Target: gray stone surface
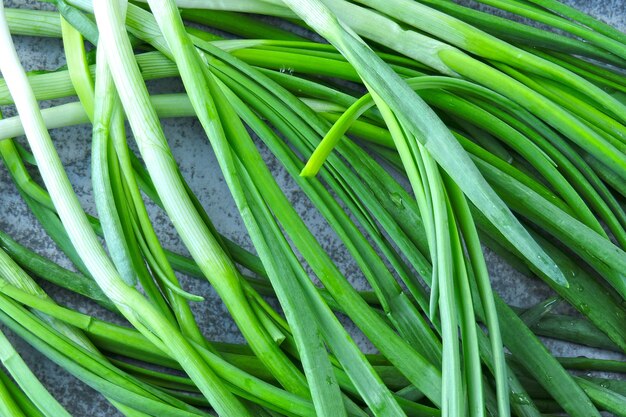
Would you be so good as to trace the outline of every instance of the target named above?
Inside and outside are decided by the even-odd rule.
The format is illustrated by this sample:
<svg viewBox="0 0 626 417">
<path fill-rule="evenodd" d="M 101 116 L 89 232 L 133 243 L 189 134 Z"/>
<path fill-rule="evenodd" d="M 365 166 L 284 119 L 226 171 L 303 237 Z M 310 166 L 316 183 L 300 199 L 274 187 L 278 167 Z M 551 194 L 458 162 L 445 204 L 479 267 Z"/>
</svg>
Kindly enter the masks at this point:
<svg viewBox="0 0 626 417">
<path fill-rule="evenodd" d="M 249 245 L 249 241 L 204 134 L 197 121 L 191 119 L 165 120 L 164 128 L 184 175 L 221 232 L 238 242 Z M 21 354 L 54 395 L 76 416 L 110 416 L 118 414 L 103 398 L 8 332 Z M 22 243 L 65 266 L 71 265 L 59 252 L 52 241 L 45 235 L 17 193 L 4 167 L 0 167 L 0 212 L 5 213 L 0 219 L 0 227 Z M 90 181 L 90 128 L 86 126 L 58 130 L 50 132 L 81 202 L 88 213 L 95 214 Z M 289 197 L 307 220 L 308 224 L 354 284 L 360 288 L 367 288 L 350 257 L 307 200 L 277 163 L 268 158 L 274 174 Z M 207 283 L 183 277 L 184 288 L 190 292 L 204 296 L 206 301 L 194 305 L 194 311 L 206 336 L 213 340 L 241 342 L 242 338 L 225 308 Z M 551 292 L 545 285 L 520 275 L 488 251 L 488 262 L 495 289 L 509 302 L 518 306 L 528 306 L 550 296 Z M 56 68 L 64 63 L 60 40 L 20 37 L 15 37 L 18 51 L 27 70 Z M 626 28 L 625 0 L 599 1 L 578 0 L 570 3 L 621 28 Z M 169 248 L 184 253 L 185 249 L 166 216 L 153 206 L 151 214 L 164 244 Z M 46 290 L 59 302 L 85 312 L 111 318 L 106 312 L 63 290 L 43 283 Z M 556 353 L 564 355 L 599 355 L 608 357 L 607 353 L 547 340 L 547 345 Z M 161 81 L 150 85 L 154 91 L 167 92 L 180 90 L 180 83 Z M 8 7 L 44 7 L 49 6 L 31 1 L 16 0 L 7 2 Z M 360 335 L 354 337 L 368 350 Z M 12 108 L 5 108 L 6 115 L 12 114 Z"/>
</svg>

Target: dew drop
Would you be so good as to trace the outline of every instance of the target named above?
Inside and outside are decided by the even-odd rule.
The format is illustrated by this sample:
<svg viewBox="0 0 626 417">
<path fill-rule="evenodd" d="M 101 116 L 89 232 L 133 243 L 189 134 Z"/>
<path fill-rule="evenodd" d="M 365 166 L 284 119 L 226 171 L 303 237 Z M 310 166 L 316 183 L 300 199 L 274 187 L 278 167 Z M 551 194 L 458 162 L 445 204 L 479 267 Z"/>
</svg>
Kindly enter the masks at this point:
<svg viewBox="0 0 626 417">
<path fill-rule="evenodd" d="M 530 404 L 530 401 L 528 397 L 524 394 L 514 393 L 512 396 L 512 400 L 517 404 L 522 405 L 526 405 Z"/>
<path fill-rule="evenodd" d="M 403 206 L 403 200 L 400 194 L 395 192 L 391 193 L 390 194 L 390 198 L 393 204 L 400 208 L 404 207 Z"/>
</svg>

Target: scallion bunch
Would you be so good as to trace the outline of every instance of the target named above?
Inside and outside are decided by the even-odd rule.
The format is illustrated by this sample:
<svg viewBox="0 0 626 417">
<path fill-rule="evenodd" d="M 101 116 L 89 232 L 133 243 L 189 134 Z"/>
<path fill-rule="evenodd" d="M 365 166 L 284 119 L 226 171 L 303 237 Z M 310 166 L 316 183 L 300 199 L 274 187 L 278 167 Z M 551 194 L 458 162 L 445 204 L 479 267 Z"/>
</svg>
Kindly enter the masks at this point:
<svg viewBox="0 0 626 417">
<path fill-rule="evenodd" d="M 124 416 L 301 416 L 538 417 L 542 415 L 598 416 L 603 411 L 626 417 L 626 361 L 553 356 L 540 335 L 622 354 L 626 351 L 626 81 L 626 34 L 556 0 L 484 0 L 491 9 L 475 9 L 450 1 L 426 0 L 167 0 L 127 1 L 53 0 L 54 12 L 0 7 L 0 105 L 14 106 L 18 115 L 0 121 L 0 155 L 24 202 L 49 236 L 73 264 L 71 271 L 41 256 L 0 230 L 0 321 L 15 334 L 103 396 Z M 254 249 L 246 249 L 221 234 L 182 174 L 162 125 L 162 118 L 197 117 Z M 2 333 L 0 337 L 0 413 L 9 416 L 61 416 L 69 414 L 36 377 Z M 83 211 L 48 131 L 81 124 L 91 124 L 91 179 L 97 217 Z M 205 299 L 182 288 L 181 274 L 210 282 L 241 332 L 246 344 L 226 344 L 206 339 L 190 305 Z M 509 305 L 493 290 L 483 247 L 488 247 L 522 273 L 545 282 L 555 295 L 527 309 Z M 276 179 L 275 163 L 289 176 L 351 258 L 352 265 L 371 290 L 357 291 L 350 274 L 340 268 Z M 66 59 L 65 67 L 25 73 L 11 35 L 61 38 Z M 74 310 L 49 297 L 36 281 L 44 279 L 118 315 L 120 323 Z M 166 249 L 150 212 L 155 205 L 169 218 L 190 256 Z M 185 92 L 151 95 L 146 81 L 179 77 Z M 378 353 L 365 355 L 344 323 L 348 318 Z M 40 109 L 39 101 L 65 98 L 67 103 Z M 556 306 L 568 303 L 578 314 L 557 314 Z"/>
</svg>

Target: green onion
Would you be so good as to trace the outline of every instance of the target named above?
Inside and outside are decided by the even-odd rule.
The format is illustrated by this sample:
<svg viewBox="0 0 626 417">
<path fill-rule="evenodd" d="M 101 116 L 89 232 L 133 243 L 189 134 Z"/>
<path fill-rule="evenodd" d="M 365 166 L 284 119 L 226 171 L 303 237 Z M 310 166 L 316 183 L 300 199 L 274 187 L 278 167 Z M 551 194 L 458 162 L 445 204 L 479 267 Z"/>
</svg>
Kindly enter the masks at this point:
<svg viewBox="0 0 626 417">
<path fill-rule="evenodd" d="M 138 4 L 125 1 L 53 0 L 58 13 L 0 9 L 0 104 L 14 106 L 19 115 L 0 121 L 0 155 L 18 192 L 40 226 L 74 266 L 66 270 L 0 232 L 0 320 L 7 329 L 97 392 L 126 416 L 358 416 L 483 417 L 487 415 L 537 417 L 551 412 L 586 417 L 605 411 L 624 416 L 626 387 L 616 378 L 579 377 L 581 371 L 624 372 L 622 361 L 594 358 L 561 358 L 549 352 L 539 335 L 617 353 L 625 351 L 626 189 L 626 122 L 623 96 L 626 34 L 554 0 L 485 0 L 480 2 L 530 20 L 526 25 L 444 0 L 241 0 L 149 0 Z M 235 239 L 226 238 L 183 176 L 161 124 L 162 118 L 198 118 L 236 208 L 231 214 L 245 226 Z M 45 389 L 2 334 L 0 351 L 7 373 L 0 372 L 0 409 L 9 416 L 69 415 Z M 97 217 L 83 212 L 47 130 L 91 123 L 90 172 Z M 492 288 L 482 244 L 524 274 L 548 285 L 554 294 L 529 308 L 508 306 Z M 206 339 L 189 303 L 205 303 L 204 297 L 185 291 L 180 273 L 209 282 L 241 331 L 245 344 L 222 343 Z M 23 73 L 10 34 L 62 39 L 66 66 Z M 171 223 L 190 256 L 169 251 L 152 217 L 152 207 Z M 82 296 L 76 310 L 53 301 L 29 274 Z M 181 79 L 185 92 L 150 96 L 148 80 Z M 335 238 L 350 266 L 345 271 L 325 245 L 328 236 Z M 378 354 L 365 354 L 343 320 L 349 320 Z M 311 232 L 303 204 L 322 217 L 322 233 Z M 277 171 L 300 193 L 302 205 L 278 185 Z M 94 302 L 106 307 L 113 318 L 82 313 Z M 567 302 L 580 316 L 554 314 L 554 307 Z M 63 99 L 40 111 L 37 100 Z M 361 277 L 368 290 L 358 291 L 353 281 Z M 233 240 L 252 243 L 245 249 Z"/>
</svg>

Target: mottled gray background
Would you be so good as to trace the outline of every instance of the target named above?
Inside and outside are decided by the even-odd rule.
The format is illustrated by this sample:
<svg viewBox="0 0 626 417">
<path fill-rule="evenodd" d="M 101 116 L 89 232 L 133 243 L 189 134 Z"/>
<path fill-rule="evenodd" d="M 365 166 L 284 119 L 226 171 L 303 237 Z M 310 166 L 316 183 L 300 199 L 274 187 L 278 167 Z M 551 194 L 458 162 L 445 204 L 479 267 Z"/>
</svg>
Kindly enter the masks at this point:
<svg viewBox="0 0 626 417">
<path fill-rule="evenodd" d="M 165 120 L 164 129 L 184 175 L 220 231 L 237 242 L 249 245 L 242 222 L 226 187 L 214 157 L 203 132 L 197 121 L 192 119 Z M 8 332 L 10 338 L 37 375 L 68 410 L 76 416 L 91 416 L 120 415 L 103 398 Z M 5 214 L 0 218 L 0 228 L 27 246 L 65 266 L 71 266 L 44 233 L 19 196 L 3 165 L 0 170 L 0 212 Z M 91 192 L 90 173 L 90 127 L 80 127 L 53 130 L 51 134 L 71 180 L 85 210 L 91 214 L 96 214 Z M 273 172 L 281 185 L 322 243 L 357 288 L 365 289 L 366 285 L 349 255 L 300 191 L 279 165 L 270 161 Z M 190 292 L 204 296 L 206 301 L 194 304 L 194 312 L 206 336 L 212 340 L 241 342 L 242 338 L 225 308 L 207 283 L 182 277 L 184 288 Z M 487 252 L 491 276 L 496 290 L 511 304 L 518 306 L 529 306 L 550 296 L 551 292 L 541 283 L 518 274 L 496 256 Z M 60 40 L 23 37 L 16 37 L 15 42 L 26 70 L 54 69 L 65 63 Z M 626 26 L 626 0 L 569 0 L 568 3 L 624 30 Z M 152 206 L 151 214 L 164 244 L 167 248 L 184 253 L 185 249 L 166 216 Z M 56 287 L 42 283 L 50 295 L 63 304 L 91 314 L 104 315 L 111 320 L 111 315 Z M 557 354 L 569 356 L 583 355 L 619 358 L 617 354 L 546 340 L 546 344 Z M 181 90 L 178 82 L 162 81 L 151 84 L 153 92 L 170 92 Z M 5 2 L 7 7 L 50 7 L 46 4 L 22 0 Z M 359 334 L 354 336 L 366 350 L 370 349 Z M 13 109 L 5 107 L 6 116 L 14 114 Z M 56 103 L 41 103 L 48 106 Z"/>
</svg>

